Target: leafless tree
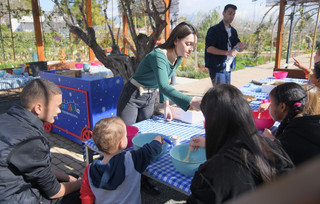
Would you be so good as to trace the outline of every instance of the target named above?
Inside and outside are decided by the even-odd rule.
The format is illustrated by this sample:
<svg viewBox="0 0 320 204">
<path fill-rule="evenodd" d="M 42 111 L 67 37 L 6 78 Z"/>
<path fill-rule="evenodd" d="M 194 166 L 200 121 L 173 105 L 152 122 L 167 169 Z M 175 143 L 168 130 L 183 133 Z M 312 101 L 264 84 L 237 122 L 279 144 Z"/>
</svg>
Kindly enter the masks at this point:
<svg viewBox="0 0 320 204">
<path fill-rule="evenodd" d="M 151 51 L 154 47 L 158 38 L 165 27 L 166 23 L 164 19 L 164 15 L 171 5 L 171 0 L 169 0 L 169 4 L 166 6 L 163 0 L 119 0 L 122 10 L 126 15 L 130 34 L 135 46 L 136 56 L 134 57 L 118 53 L 112 53 L 109 57 L 97 42 L 94 29 L 88 26 L 88 22 L 84 10 L 84 6 L 85 0 L 83 0 L 79 6 L 79 9 L 82 15 L 82 19 L 85 24 L 85 28 L 84 29 L 78 26 L 70 7 L 68 0 L 61 0 L 61 4 L 59 0 L 53 0 L 64 19 L 70 29 L 70 31 L 76 35 L 92 49 L 97 59 L 106 67 L 112 70 L 115 76 L 122 76 L 126 82 L 133 74 L 138 65 L 145 55 Z M 152 30 L 151 34 L 148 36 L 144 34 L 136 32 L 133 19 L 133 8 L 138 5 L 140 6 L 140 12 L 149 17 L 150 23 Z M 112 47 L 116 48 L 115 43 Z"/>
</svg>

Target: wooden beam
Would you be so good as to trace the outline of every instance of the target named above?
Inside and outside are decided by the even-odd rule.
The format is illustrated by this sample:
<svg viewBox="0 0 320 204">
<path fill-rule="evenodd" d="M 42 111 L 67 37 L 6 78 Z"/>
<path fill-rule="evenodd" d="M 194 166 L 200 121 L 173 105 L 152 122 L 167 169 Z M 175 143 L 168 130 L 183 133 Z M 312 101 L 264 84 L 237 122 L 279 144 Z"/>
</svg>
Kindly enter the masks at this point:
<svg viewBox="0 0 320 204">
<path fill-rule="evenodd" d="M 320 5 L 319 5 L 317 17 L 315 28 L 314 32 L 313 41 L 312 49 L 311 54 L 310 63 L 309 67 L 311 70 L 313 59 L 313 54 L 316 44 L 316 40 L 317 30 L 319 18 L 320 12 Z"/>
<path fill-rule="evenodd" d="M 32 11 L 33 15 L 34 29 L 36 41 L 37 51 L 38 57 L 38 61 L 45 61 L 44 50 L 43 46 L 41 30 L 40 21 L 40 17 L 38 4 L 38 0 L 32 0 Z"/>
<path fill-rule="evenodd" d="M 275 65 L 274 69 L 276 69 L 280 68 L 281 55 L 281 51 L 283 38 L 284 20 L 285 10 L 286 0 L 281 0 L 280 2 L 279 15 L 278 28 L 277 37 L 276 48 Z"/>
<path fill-rule="evenodd" d="M 127 47 L 128 43 L 125 39 L 127 38 L 128 33 L 127 22 L 127 18 L 126 11 L 124 11 L 123 14 L 123 37 L 124 35 L 123 42 L 123 53 L 127 55 L 129 54 L 128 49 Z"/>
<path fill-rule="evenodd" d="M 91 27 L 93 26 L 92 19 L 92 13 L 91 4 L 91 0 L 86 0 L 86 6 L 87 18 L 88 26 Z M 95 57 L 93 50 L 90 47 L 89 50 L 89 59 L 90 61 L 94 61 Z"/>
<path fill-rule="evenodd" d="M 170 33 L 170 10 L 169 8 L 165 14 L 166 27 L 165 28 L 165 39 L 166 41 L 169 37 Z M 165 4 L 166 9 L 167 8 L 169 4 L 169 0 L 164 0 Z"/>
</svg>

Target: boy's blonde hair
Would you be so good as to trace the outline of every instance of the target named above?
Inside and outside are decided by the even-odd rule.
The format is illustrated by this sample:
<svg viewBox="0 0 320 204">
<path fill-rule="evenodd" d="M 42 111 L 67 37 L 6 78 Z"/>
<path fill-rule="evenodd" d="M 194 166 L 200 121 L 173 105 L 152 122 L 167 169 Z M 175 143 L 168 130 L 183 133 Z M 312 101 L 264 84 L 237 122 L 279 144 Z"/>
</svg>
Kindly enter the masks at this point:
<svg viewBox="0 0 320 204">
<path fill-rule="evenodd" d="M 121 118 L 117 117 L 108 117 L 110 118 L 105 118 L 100 120 L 95 126 L 93 130 L 93 139 L 96 145 L 99 150 L 106 154 L 111 154 L 115 153 L 118 149 L 118 147 L 119 143 L 122 138 L 122 137 L 126 136 L 126 128 L 125 124 Z"/>
</svg>

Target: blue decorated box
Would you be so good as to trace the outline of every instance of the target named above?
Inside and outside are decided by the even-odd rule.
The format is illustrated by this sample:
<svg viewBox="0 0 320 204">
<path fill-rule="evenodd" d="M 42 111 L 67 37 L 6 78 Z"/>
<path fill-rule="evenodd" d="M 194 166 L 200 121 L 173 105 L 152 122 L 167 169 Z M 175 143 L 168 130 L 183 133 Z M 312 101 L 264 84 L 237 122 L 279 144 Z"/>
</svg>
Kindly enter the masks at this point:
<svg viewBox="0 0 320 204">
<path fill-rule="evenodd" d="M 51 71 L 40 71 L 40 77 L 47 79 L 58 85 L 62 91 L 62 97 L 61 112 L 55 120 L 54 124 L 45 124 L 45 128 L 48 132 L 52 131 L 59 134 L 80 144 L 85 140 L 92 137 L 92 133 L 91 131 L 96 123 L 101 119 L 107 117 L 116 116 L 117 102 L 123 86 L 123 79 L 120 77 L 106 78 L 99 76 L 93 76 L 84 74 L 80 77 L 72 77 L 55 74 L 56 69 Z"/>
</svg>

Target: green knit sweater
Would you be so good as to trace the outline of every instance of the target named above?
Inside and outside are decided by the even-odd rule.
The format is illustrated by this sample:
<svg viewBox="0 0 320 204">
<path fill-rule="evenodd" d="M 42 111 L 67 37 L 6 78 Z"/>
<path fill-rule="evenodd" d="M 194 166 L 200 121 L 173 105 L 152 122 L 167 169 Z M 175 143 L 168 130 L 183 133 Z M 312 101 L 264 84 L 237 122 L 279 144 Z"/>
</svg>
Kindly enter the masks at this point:
<svg viewBox="0 0 320 204">
<path fill-rule="evenodd" d="M 135 80 L 147 88 L 154 89 L 159 88 L 160 94 L 160 103 L 169 99 L 171 100 L 181 108 L 186 111 L 188 109 L 190 102 L 192 98 L 178 91 L 169 85 L 169 80 L 182 61 L 181 57 L 178 57 L 176 64 L 174 65 L 171 64 L 164 52 L 159 49 L 155 49 L 146 55 L 139 65 L 138 69 L 136 71 L 133 76 Z"/>
</svg>

